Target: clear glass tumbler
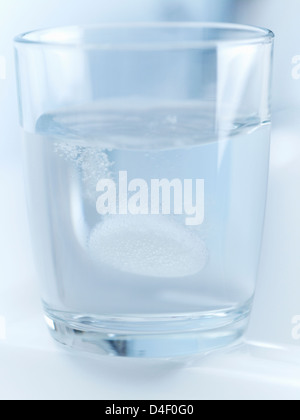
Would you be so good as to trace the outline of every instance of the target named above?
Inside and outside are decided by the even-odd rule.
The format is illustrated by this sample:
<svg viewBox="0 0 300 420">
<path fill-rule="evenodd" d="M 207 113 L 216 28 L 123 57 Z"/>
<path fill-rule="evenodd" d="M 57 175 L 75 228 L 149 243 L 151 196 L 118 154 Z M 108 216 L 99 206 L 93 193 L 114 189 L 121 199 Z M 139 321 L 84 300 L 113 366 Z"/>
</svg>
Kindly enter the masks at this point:
<svg viewBox="0 0 300 420">
<path fill-rule="evenodd" d="M 270 85 L 274 36 L 270 30 L 240 25 L 187 23 L 155 23 L 60 28 L 28 33 L 17 37 L 15 41 L 21 124 L 25 134 L 24 146 L 29 214 L 46 321 L 54 338 L 65 345 L 102 354 L 133 357 L 171 357 L 201 353 L 230 344 L 242 336 L 247 325 L 255 290 L 263 227 L 268 175 L 270 128 Z"/>
</svg>

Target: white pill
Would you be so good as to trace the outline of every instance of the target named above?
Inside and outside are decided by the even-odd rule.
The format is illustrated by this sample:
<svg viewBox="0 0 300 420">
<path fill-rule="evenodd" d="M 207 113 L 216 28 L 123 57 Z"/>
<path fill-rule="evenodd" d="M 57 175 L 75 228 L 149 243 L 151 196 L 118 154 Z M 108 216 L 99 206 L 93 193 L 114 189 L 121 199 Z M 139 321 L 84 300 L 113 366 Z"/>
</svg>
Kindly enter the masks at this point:
<svg viewBox="0 0 300 420">
<path fill-rule="evenodd" d="M 208 259 L 208 252 L 204 241 L 187 227 L 165 217 L 161 216 L 110 216 L 96 226 L 91 233 L 88 244 L 89 252 L 94 261 L 101 265 L 105 264 L 115 269 L 125 272 L 143 276 L 167 278 L 175 278 L 195 275 L 204 269 Z"/>
</svg>

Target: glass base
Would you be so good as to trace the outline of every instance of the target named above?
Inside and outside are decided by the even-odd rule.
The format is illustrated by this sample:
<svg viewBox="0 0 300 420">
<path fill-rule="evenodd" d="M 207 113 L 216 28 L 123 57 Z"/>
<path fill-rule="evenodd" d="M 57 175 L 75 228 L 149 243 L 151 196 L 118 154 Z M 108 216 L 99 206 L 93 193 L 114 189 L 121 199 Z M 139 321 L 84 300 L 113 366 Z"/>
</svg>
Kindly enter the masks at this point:
<svg viewBox="0 0 300 420">
<path fill-rule="evenodd" d="M 219 313 L 191 315 L 187 316 L 128 318 L 130 317 L 89 317 L 60 312 L 56 312 L 46 309 L 46 322 L 54 339 L 64 345 L 77 350 L 85 351 L 102 355 L 138 358 L 172 358 L 206 353 L 233 344 L 242 337 L 246 329 L 250 312 L 250 303 L 239 310 Z"/>
</svg>

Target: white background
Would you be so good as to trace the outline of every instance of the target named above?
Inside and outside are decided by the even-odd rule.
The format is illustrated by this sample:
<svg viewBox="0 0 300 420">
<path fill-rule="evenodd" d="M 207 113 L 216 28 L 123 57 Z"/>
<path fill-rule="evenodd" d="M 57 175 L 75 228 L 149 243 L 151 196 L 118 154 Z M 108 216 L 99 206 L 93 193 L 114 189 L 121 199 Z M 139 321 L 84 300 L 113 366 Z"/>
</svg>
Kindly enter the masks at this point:
<svg viewBox="0 0 300 420">
<path fill-rule="evenodd" d="M 166 398 L 289 398 L 300 398 L 300 340 L 293 339 L 293 318 L 300 314 L 300 145 L 300 77 L 297 81 L 292 77 L 293 57 L 300 54 L 299 0 L 193 0 L 54 0 L 50 2 L 38 0 L 0 0 L 0 55 L 6 59 L 6 77 L 3 81 L 3 65 L 0 71 L 0 266 L 0 398 Z M 189 365 L 176 363 L 92 360 L 83 356 L 69 355 L 57 349 L 49 338 L 43 322 L 36 276 L 32 260 L 25 206 L 21 165 L 20 135 L 18 123 L 12 38 L 17 34 L 28 30 L 59 25 L 124 21 L 174 20 L 227 21 L 252 24 L 269 27 L 276 33 L 276 46 L 273 91 L 273 129 L 269 192 L 263 250 L 256 300 L 247 339 L 256 343 L 202 360 L 192 360 Z"/>
</svg>

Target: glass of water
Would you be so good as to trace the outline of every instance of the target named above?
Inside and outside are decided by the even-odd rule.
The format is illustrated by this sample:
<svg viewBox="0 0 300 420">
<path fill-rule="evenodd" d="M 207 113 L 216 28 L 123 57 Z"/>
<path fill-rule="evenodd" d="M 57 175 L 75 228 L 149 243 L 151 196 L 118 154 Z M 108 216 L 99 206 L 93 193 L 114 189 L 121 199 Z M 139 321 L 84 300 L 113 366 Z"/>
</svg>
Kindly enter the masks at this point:
<svg viewBox="0 0 300 420">
<path fill-rule="evenodd" d="M 185 23 L 156 23 L 69 27 L 28 33 L 17 37 L 15 41 L 21 124 L 24 130 L 25 171 L 30 222 L 43 303 L 47 323 L 54 338 L 67 346 L 108 355 L 135 357 L 174 357 L 205 352 L 233 343 L 242 336 L 247 326 L 255 290 L 263 228 L 268 176 L 270 125 L 270 81 L 274 35 L 269 30 L 241 25 Z"/>
</svg>

